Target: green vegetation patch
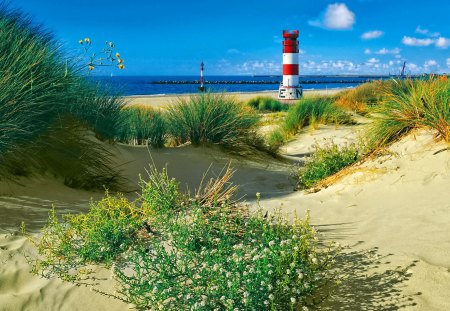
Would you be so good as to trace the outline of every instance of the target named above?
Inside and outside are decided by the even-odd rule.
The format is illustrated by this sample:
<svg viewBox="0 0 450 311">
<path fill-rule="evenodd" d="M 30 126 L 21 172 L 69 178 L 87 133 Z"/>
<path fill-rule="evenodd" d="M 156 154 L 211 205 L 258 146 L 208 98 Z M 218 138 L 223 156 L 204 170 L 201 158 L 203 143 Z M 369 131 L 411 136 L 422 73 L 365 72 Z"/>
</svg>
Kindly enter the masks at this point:
<svg viewBox="0 0 450 311">
<path fill-rule="evenodd" d="M 312 188 L 324 179 L 338 172 L 344 168 L 358 161 L 362 156 L 357 145 L 354 144 L 340 147 L 334 143 L 331 143 L 323 147 L 316 145 L 315 151 L 311 157 L 307 159 L 303 167 L 300 168 L 298 172 L 298 184 L 299 188 L 304 189 Z"/>
<path fill-rule="evenodd" d="M 284 104 L 277 100 L 271 97 L 267 96 L 259 96 L 254 98 L 253 98 L 248 101 L 247 104 L 248 105 L 253 108 L 260 111 L 265 112 L 269 111 L 272 112 L 287 111 L 288 109 L 288 105 Z"/>
<path fill-rule="evenodd" d="M 330 278 L 328 271 L 337 252 L 337 248 L 319 248 L 315 231 L 309 224 L 308 217 L 289 220 L 279 212 L 266 216 L 261 210 L 253 211 L 231 199 L 236 188 L 229 182 L 233 172 L 228 168 L 219 179 L 212 179 L 201 187 L 193 197 L 180 193 L 177 181 L 168 177 L 166 171 L 159 172 L 151 168 L 149 181 L 142 181 L 142 198 L 134 204 L 121 197 L 107 197 L 97 203 L 92 203 L 89 213 L 73 216 L 64 216 L 60 223 L 51 212 L 49 222 L 43 230 L 43 236 L 34 242 L 38 250 L 38 257 L 33 263 L 34 273 L 50 277 L 54 275 L 67 280 L 86 283 L 99 281 L 90 279 L 89 264 L 95 264 L 110 267 L 118 293 L 115 297 L 135 305 L 139 309 L 184 310 L 188 309 L 201 310 L 205 309 L 234 310 L 235 308 L 249 310 L 295 310 L 307 304 L 307 298 Z"/>
</svg>

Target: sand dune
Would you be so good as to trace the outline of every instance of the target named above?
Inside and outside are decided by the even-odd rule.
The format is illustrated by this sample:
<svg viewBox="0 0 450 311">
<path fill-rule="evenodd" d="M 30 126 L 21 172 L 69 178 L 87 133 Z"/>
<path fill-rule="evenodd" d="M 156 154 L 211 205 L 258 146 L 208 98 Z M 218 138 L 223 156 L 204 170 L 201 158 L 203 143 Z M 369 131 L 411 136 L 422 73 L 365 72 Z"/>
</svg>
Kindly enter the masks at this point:
<svg viewBox="0 0 450 311">
<path fill-rule="evenodd" d="M 183 187 L 193 189 L 197 187 L 205 171 L 210 167 L 209 176 L 217 175 L 229 161 L 237 171 L 233 181 L 241 186 L 240 195 L 246 195 L 245 200 L 252 202 L 257 191 L 261 193 L 263 206 L 271 211 L 282 203 L 284 212 L 304 213 L 306 209 L 311 210 L 311 218 L 324 239 L 331 239 L 350 246 L 338 264 L 345 275 L 335 294 L 324 301 L 323 310 L 395 310 L 403 306 L 408 310 L 446 310 L 450 305 L 449 291 L 450 277 L 450 196 L 448 189 L 450 178 L 450 152 L 447 144 L 434 142 L 432 133 L 421 129 L 395 144 L 384 155 L 368 161 L 354 168 L 331 186 L 316 193 L 294 192 L 290 171 L 291 165 L 264 158 L 253 161 L 229 155 L 217 148 L 187 146 L 148 152 L 147 148 L 119 145 L 114 146 L 117 163 L 129 179 L 129 190 L 137 189 L 138 175 L 145 177 L 145 169 L 151 161 L 159 168 L 167 166 L 170 175 L 177 178 Z M 77 286 L 57 280 L 46 280 L 30 274 L 23 252 L 32 252 L 32 247 L 25 239 L 15 234 L 21 221 L 25 221 L 33 233 L 45 222 L 48 211 L 53 203 L 60 212 L 75 212 L 86 209 L 91 198 L 98 199 L 102 194 L 71 189 L 48 177 L 41 177 L 30 180 L 17 180 L 22 184 L 0 183 L 0 310 L 129 310 L 129 305 Z M 324 137 L 343 144 L 357 140 L 359 127 L 336 127 L 323 126 L 316 130 L 300 134 L 282 150 L 291 160 L 297 160 L 311 152 L 315 142 L 324 143 Z M 112 283 L 106 282 L 106 291 L 113 292 Z M 127 196 L 137 197 L 132 190 Z M 109 274 L 103 270 L 103 274 L 107 279 Z"/>
</svg>

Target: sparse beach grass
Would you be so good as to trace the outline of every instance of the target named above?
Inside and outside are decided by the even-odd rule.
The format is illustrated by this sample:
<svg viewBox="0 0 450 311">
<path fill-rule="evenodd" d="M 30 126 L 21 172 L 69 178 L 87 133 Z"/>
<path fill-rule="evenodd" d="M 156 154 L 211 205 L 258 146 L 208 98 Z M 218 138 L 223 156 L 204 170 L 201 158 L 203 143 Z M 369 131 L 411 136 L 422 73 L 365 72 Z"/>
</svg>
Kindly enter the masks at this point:
<svg viewBox="0 0 450 311">
<path fill-rule="evenodd" d="M 269 135 L 268 140 L 269 145 L 276 149 L 287 141 L 291 137 L 296 134 L 303 128 L 309 126 L 315 127 L 321 124 L 332 124 L 336 125 L 345 124 L 354 124 L 355 122 L 350 115 L 341 108 L 335 105 L 333 97 L 328 96 L 324 97 L 307 97 L 302 99 L 294 106 L 290 107 L 284 120 L 279 129 L 277 129 Z"/>
<path fill-rule="evenodd" d="M 368 109 L 372 106 L 380 102 L 383 98 L 383 94 L 385 93 L 385 89 L 390 85 L 391 81 L 375 81 L 373 82 L 365 83 L 360 85 L 353 89 L 344 91 L 339 93 L 335 95 L 335 101 L 336 105 L 345 109 L 364 115 L 368 113 Z"/>
<path fill-rule="evenodd" d="M 306 300 L 318 287 L 331 278 L 328 272 L 339 249 L 332 247 L 319 248 L 315 231 L 309 224 L 308 215 L 304 220 L 295 216 L 292 222 L 279 212 L 264 217 L 262 210 L 252 211 L 232 199 L 236 187 L 229 183 L 233 173 L 228 167 L 221 177 L 204 182 L 194 197 L 180 192 L 178 181 L 168 178 L 166 170 L 160 171 L 150 168 L 148 181 L 141 181 L 142 197 L 136 205 L 119 196 L 107 196 L 101 201 L 92 203 L 88 213 L 74 216 L 66 215 L 61 222 L 51 212 L 48 224 L 44 227 L 41 239 L 30 238 L 37 248 L 39 254 L 36 260 L 31 259 L 34 273 L 48 277 L 56 276 L 69 281 L 89 283 L 89 274 L 86 267 L 92 264 L 108 266 L 119 290 L 115 297 L 133 304 L 139 309 L 158 308 L 168 310 L 182 309 L 186 307 L 212 309 L 293 310 L 305 306 Z"/>
</svg>

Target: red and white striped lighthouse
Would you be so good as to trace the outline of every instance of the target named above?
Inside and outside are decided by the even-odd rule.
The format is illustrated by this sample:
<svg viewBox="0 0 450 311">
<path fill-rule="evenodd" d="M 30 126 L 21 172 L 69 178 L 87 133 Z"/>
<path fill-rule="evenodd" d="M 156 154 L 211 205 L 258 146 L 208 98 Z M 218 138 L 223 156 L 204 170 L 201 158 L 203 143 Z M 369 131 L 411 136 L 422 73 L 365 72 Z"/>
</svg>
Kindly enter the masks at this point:
<svg viewBox="0 0 450 311">
<path fill-rule="evenodd" d="M 299 31 L 297 30 L 291 31 L 283 30 L 283 80 L 280 86 L 278 96 L 279 99 L 288 100 L 294 100 L 299 99 L 302 95 L 302 89 L 299 83 L 299 54 L 298 41 Z"/>
</svg>

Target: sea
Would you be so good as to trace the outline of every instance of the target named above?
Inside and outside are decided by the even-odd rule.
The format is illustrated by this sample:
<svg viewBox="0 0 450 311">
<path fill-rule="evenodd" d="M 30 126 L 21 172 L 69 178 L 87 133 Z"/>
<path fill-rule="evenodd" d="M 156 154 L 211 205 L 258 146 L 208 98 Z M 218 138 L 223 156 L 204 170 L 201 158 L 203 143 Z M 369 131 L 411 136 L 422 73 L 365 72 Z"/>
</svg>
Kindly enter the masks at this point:
<svg viewBox="0 0 450 311">
<path fill-rule="evenodd" d="M 91 76 L 90 79 L 103 85 L 117 93 L 124 96 L 130 96 L 145 95 L 154 96 L 160 95 L 197 93 L 199 85 L 199 76 Z M 279 90 L 278 89 L 283 76 L 205 76 L 205 86 L 208 91 L 213 92 L 267 92 Z M 368 81 L 389 79 L 389 76 L 300 76 L 300 83 L 304 90 L 317 90 L 343 88 L 354 88 L 360 84 Z"/>
</svg>

